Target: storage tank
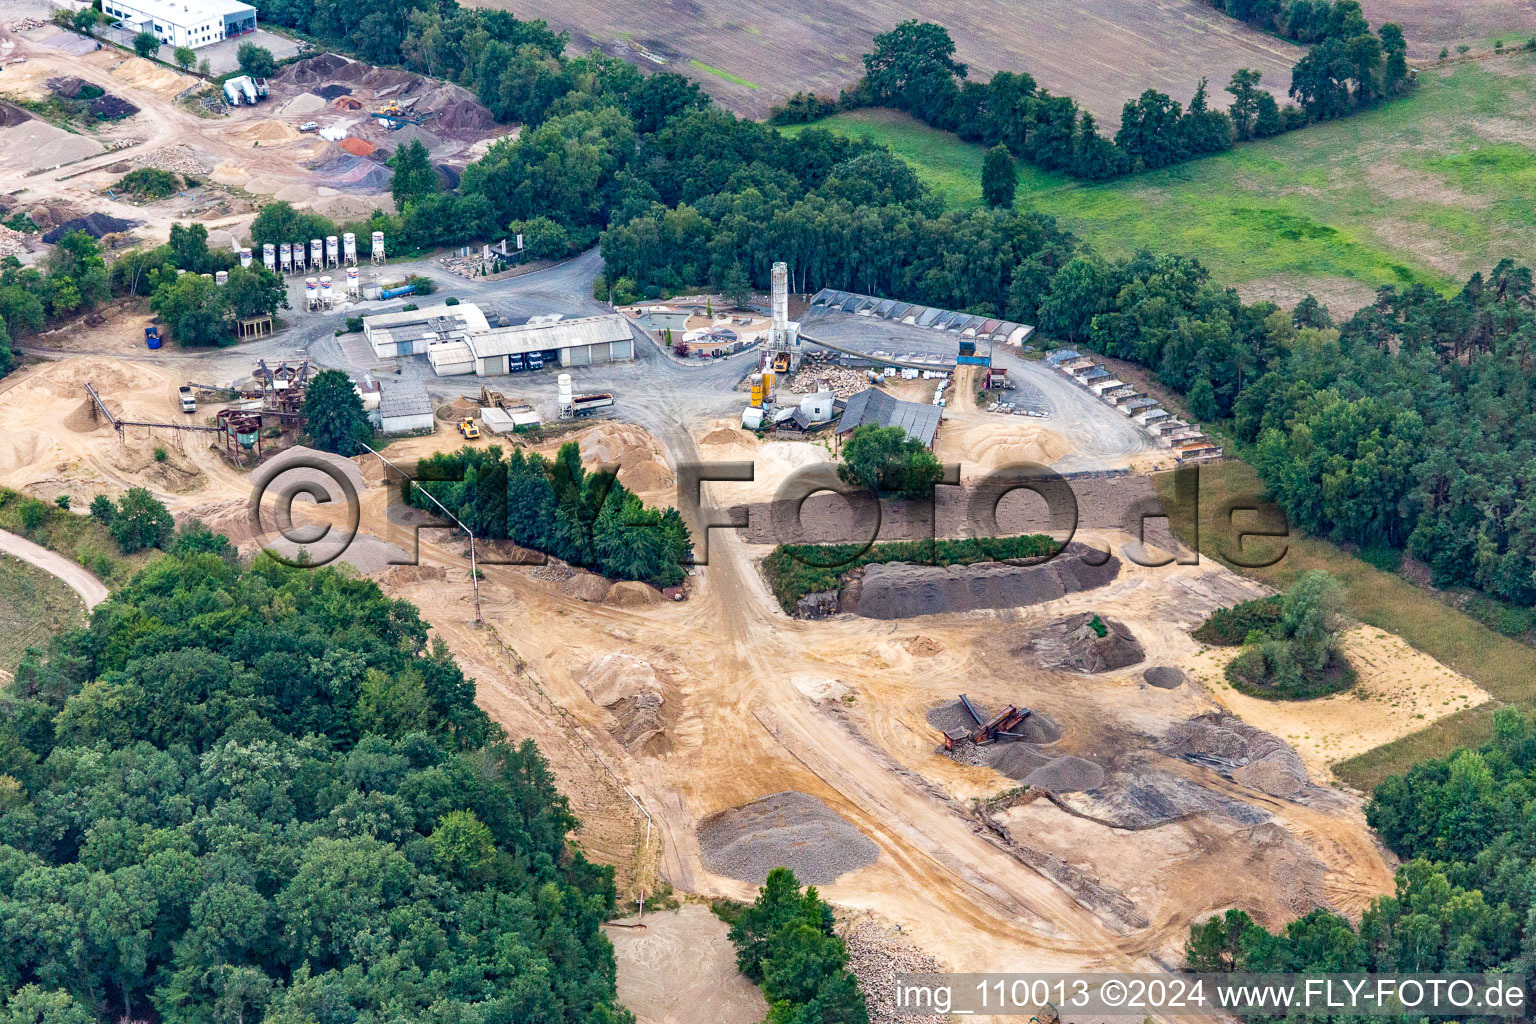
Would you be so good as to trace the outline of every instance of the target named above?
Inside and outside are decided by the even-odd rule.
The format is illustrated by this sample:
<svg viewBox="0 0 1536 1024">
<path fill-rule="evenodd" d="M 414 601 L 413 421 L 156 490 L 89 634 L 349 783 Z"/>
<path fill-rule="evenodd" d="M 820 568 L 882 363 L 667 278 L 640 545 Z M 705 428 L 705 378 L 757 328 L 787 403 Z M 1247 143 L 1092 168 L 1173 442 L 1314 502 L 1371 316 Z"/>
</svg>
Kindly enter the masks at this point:
<svg viewBox="0 0 1536 1024">
<path fill-rule="evenodd" d="M 349 266 L 346 270 L 346 292 L 348 297 L 355 299 L 360 295 L 359 277 L 358 269 L 354 266 Z"/>
<path fill-rule="evenodd" d="M 276 259 L 276 247 L 272 244 L 268 243 L 263 245 L 263 265 L 267 270 L 275 272 L 277 268 Z"/>
<path fill-rule="evenodd" d="M 253 258 L 251 249 L 242 247 L 239 251 L 239 260 L 241 268 L 250 268 Z"/>
<path fill-rule="evenodd" d="M 564 418 L 570 418 L 573 414 L 573 400 L 572 377 L 567 373 L 560 373 L 557 378 L 557 394 L 560 411 L 560 415 Z"/>
<path fill-rule="evenodd" d="M 316 308 L 318 301 L 318 282 L 316 278 L 312 277 L 306 277 L 305 284 L 306 308 L 311 310 Z"/>
<path fill-rule="evenodd" d="M 771 326 L 775 333 L 780 335 L 787 330 L 789 320 L 788 315 L 788 270 L 786 262 L 780 261 L 773 264 L 771 270 L 771 309 L 772 319 Z"/>
<path fill-rule="evenodd" d="M 313 238 L 310 243 L 310 248 L 309 263 L 311 268 L 315 268 L 323 265 L 324 255 L 324 242 L 319 238 Z"/>
<path fill-rule="evenodd" d="M 222 286 L 226 284 L 228 279 L 228 272 L 221 270 L 216 272 L 215 279 L 216 285 Z"/>
<path fill-rule="evenodd" d="M 340 250 L 338 237 L 334 235 L 326 237 L 325 241 L 326 259 L 329 266 L 336 266 L 339 261 Z"/>
<path fill-rule="evenodd" d="M 357 263 L 356 241 L 355 233 L 347 232 L 342 235 L 343 253 L 345 261 L 349 264 L 353 264 Z"/>
<path fill-rule="evenodd" d="M 381 231 L 374 231 L 371 236 L 371 257 L 374 263 L 382 263 L 385 258 L 385 247 L 384 233 Z"/>
<path fill-rule="evenodd" d="M 283 242 L 280 246 L 280 264 L 282 272 L 285 274 L 291 273 L 293 268 L 292 263 L 292 253 L 290 244 Z"/>
<path fill-rule="evenodd" d="M 328 308 L 331 306 L 333 297 L 332 288 L 332 278 L 328 275 L 320 277 L 320 291 L 319 296 L 322 307 Z"/>
<path fill-rule="evenodd" d="M 760 385 L 761 389 L 763 403 L 766 404 L 772 401 L 774 375 L 772 371 L 764 371 L 761 376 L 761 381 Z"/>
</svg>

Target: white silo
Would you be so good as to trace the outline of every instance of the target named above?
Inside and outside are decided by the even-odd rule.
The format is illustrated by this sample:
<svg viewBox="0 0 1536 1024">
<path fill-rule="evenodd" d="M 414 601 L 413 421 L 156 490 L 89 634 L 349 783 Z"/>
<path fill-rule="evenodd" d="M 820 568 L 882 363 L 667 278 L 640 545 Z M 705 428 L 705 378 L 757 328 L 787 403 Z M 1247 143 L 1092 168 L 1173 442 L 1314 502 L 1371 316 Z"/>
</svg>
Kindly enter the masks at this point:
<svg viewBox="0 0 1536 1024">
<path fill-rule="evenodd" d="M 282 273 L 287 274 L 291 273 L 293 270 L 292 250 L 290 244 L 286 243 L 280 244 L 280 256 Z"/>
<path fill-rule="evenodd" d="M 359 274 L 358 269 L 354 266 L 350 266 L 346 268 L 346 294 L 349 299 L 355 299 L 359 297 L 360 293 Z"/>
<path fill-rule="evenodd" d="M 310 310 L 316 309 L 318 304 L 318 280 L 314 277 L 306 277 L 305 284 L 306 308 Z"/>
<path fill-rule="evenodd" d="M 311 269 L 319 268 L 323 265 L 324 257 L 324 243 L 322 239 L 318 238 L 313 238 L 310 243 L 310 247 L 309 264 Z"/>
<path fill-rule="evenodd" d="M 215 279 L 216 285 L 222 286 L 226 284 L 228 279 L 228 272 L 221 270 L 216 272 Z"/>
<path fill-rule="evenodd" d="M 376 264 L 383 264 L 385 257 L 385 244 L 384 233 L 381 231 L 373 231 L 371 237 L 371 254 L 372 262 Z"/>
<path fill-rule="evenodd" d="M 788 274 L 787 263 L 780 261 L 773 263 L 771 271 L 771 299 L 772 329 L 777 333 L 787 332 L 788 322 Z"/>
<path fill-rule="evenodd" d="M 253 258 L 251 248 L 241 248 L 239 251 L 239 263 L 242 268 L 250 268 Z"/>
<path fill-rule="evenodd" d="M 328 266 L 334 267 L 338 265 L 339 261 L 340 250 L 338 237 L 334 235 L 330 235 L 325 238 L 326 261 Z"/>
<path fill-rule="evenodd" d="M 347 232 L 342 235 L 343 251 L 343 255 L 345 262 L 351 265 L 355 265 L 357 261 L 356 238 L 355 233 Z"/>
<path fill-rule="evenodd" d="M 277 268 L 276 259 L 276 248 L 273 244 L 269 243 L 263 245 L 263 266 L 269 271 L 275 272 Z"/>
<path fill-rule="evenodd" d="M 559 414 L 562 419 L 570 419 L 574 417 L 572 378 L 568 373 L 560 373 L 557 379 L 557 393 L 559 408 Z"/>
<path fill-rule="evenodd" d="M 331 308 L 333 297 L 331 276 L 325 275 L 320 278 L 320 303 L 323 308 Z"/>
</svg>

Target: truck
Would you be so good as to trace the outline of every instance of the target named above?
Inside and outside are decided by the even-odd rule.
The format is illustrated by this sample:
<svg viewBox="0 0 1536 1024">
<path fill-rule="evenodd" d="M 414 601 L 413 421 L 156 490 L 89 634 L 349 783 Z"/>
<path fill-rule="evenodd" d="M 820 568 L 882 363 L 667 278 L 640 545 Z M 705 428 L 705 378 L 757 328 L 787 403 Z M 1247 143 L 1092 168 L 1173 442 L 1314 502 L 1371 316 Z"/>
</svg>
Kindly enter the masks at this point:
<svg viewBox="0 0 1536 1024">
<path fill-rule="evenodd" d="M 526 355 L 527 367 L 530 371 L 542 370 L 545 366 L 542 353 L 530 353 Z"/>
<path fill-rule="evenodd" d="M 527 368 L 522 354 L 512 354 L 508 356 L 508 373 L 518 373 L 522 372 Z"/>
<path fill-rule="evenodd" d="M 182 385 L 179 389 L 179 393 L 181 412 L 189 414 L 195 412 L 197 407 L 196 398 L 193 389 L 190 385 Z"/>
<path fill-rule="evenodd" d="M 572 395 L 572 415 L 578 418 L 595 414 L 601 410 L 613 407 L 616 403 L 612 393 L 591 393 Z"/>
<path fill-rule="evenodd" d="M 147 349 L 154 350 L 160 349 L 162 344 L 157 326 L 145 326 L 144 331 L 145 341 Z"/>
</svg>

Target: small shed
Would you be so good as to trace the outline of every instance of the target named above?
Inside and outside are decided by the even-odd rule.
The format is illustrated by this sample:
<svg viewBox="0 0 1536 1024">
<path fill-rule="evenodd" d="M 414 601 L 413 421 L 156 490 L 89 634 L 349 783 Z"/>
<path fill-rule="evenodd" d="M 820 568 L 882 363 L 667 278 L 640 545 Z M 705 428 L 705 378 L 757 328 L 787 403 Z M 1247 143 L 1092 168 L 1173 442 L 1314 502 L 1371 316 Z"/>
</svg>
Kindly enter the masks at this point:
<svg viewBox="0 0 1536 1024">
<path fill-rule="evenodd" d="M 424 384 L 418 381 L 384 382 L 378 409 L 380 432 L 384 434 L 400 434 L 434 430 L 435 424 L 432 405 Z"/>
</svg>

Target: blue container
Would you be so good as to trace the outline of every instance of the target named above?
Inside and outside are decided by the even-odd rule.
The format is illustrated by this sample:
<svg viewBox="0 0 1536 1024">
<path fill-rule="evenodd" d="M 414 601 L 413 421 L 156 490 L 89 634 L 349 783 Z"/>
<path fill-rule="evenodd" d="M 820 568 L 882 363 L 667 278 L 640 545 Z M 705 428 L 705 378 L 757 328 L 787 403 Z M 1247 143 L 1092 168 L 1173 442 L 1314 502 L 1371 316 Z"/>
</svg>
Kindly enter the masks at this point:
<svg viewBox="0 0 1536 1024">
<path fill-rule="evenodd" d="M 145 327 L 145 339 L 147 348 L 151 350 L 157 350 L 161 348 L 162 344 L 157 327 Z"/>
</svg>

